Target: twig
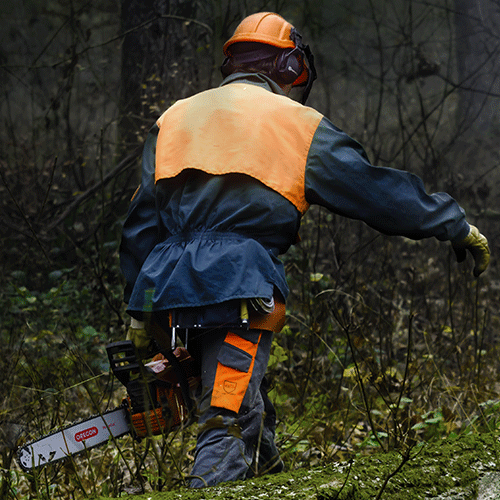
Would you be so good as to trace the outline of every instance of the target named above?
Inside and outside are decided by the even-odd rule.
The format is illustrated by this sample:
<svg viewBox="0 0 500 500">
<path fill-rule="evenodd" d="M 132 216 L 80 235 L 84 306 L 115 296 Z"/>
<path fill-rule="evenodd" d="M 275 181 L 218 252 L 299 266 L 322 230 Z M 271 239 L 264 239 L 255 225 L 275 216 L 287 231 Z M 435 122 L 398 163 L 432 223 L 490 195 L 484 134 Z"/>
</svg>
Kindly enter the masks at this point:
<svg viewBox="0 0 500 500">
<path fill-rule="evenodd" d="M 412 313 L 409 318 L 408 331 L 408 339 L 406 355 L 405 370 L 402 381 L 401 385 L 401 389 L 398 396 L 398 399 L 395 410 L 393 414 L 395 425 L 397 425 L 396 417 L 400 407 L 402 397 L 404 393 L 406 382 L 409 376 L 411 353 L 412 340 L 413 324 L 414 313 Z"/>
<path fill-rule="evenodd" d="M 349 462 L 349 469 L 348 469 L 346 477 L 341 487 L 338 491 L 334 492 L 336 493 L 335 499 L 338 499 L 341 493 L 344 489 L 346 486 L 354 464 L 354 459 L 350 459 Z"/>
<path fill-rule="evenodd" d="M 31 224 L 29 220 L 18 203 L 16 198 L 12 192 L 2 171 L 0 168 L 0 176 L 11 198 L 23 219 L 27 225 L 35 240 L 40 247 L 48 263 L 51 264 L 51 260 L 49 256 L 46 252 L 35 230 Z"/>
<path fill-rule="evenodd" d="M 378 436 L 368 403 L 368 398 L 366 394 L 364 385 L 359 368 L 356 356 L 355 349 L 349 330 L 349 327 L 343 324 L 337 312 L 334 307 L 331 309 L 334 317 L 338 324 L 342 329 L 346 335 L 351 353 L 353 362 L 355 367 L 356 375 L 359 382 L 361 393 L 367 416 L 373 435 L 382 450 L 386 451 L 384 446 L 382 442 Z"/>
<path fill-rule="evenodd" d="M 102 47 L 121 39 L 127 35 L 146 27 L 151 24 L 160 19 L 171 19 L 181 21 L 187 23 L 192 23 L 200 26 L 205 29 L 208 33 L 212 34 L 213 32 L 212 28 L 207 24 L 195 19 L 179 16 L 167 14 L 158 15 L 147 20 L 130 29 L 99 43 L 85 47 L 81 50 L 70 57 L 61 60 L 53 64 L 49 65 L 49 67 L 54 68 L 71 61 L 94 49 Z M 35 66 L 33 62 L 29 69 L 37 69 L 47 67 L 45 66 Z M 7 65 L 0 65 L 0 68 L 5 70 L 8 69 Z M 57 29 L 56 35 L 65 25 L 66 23 Z M 34 62 L 37 62 L 43 52 L 36 58 Z M 44 49 L 45 51 L 52 40 L 48 40 L 50 41 Z"/>
<path fill-rule="evenodd" d="M 409 448 L 407 452 L 402 456 L 402 461 L 394 471 L 387 475 L 375 499 L 376 500 L 380 500 L 385 489 L 389 481 L 400 472 L 404 465 L 412 458 L 416 456 L 422 451 L 423 447 L 412 457 L 410 456 L 411 448 Z"/>
<path fill-rule="evenodd" d="M 51 170 L 51 174 L 48 186 L 45 195 L 42 205 L 39 211 L 39 216 L 38 214 L 37 222 L 41 220 L 40 219 L 42 215 L 46 205 L 49 195 L 53 182 L 55 172 L 57 163 L 57 155 L 54 160 L 53 166 Z"/>
<path fill-rule="evenodd" d="M 57 219 L 49 225 L 46 231 L 49 232 L 53 230 L 65 220 L 74 209 L 100 189 L 116 176 L 130 166 L 132 162 L 136 159 L 141 149 L 137 148 L 134 152 L 121 161 L 112 171 L 102 178 L 102 180 L 74 199 Z"/>
</svg>

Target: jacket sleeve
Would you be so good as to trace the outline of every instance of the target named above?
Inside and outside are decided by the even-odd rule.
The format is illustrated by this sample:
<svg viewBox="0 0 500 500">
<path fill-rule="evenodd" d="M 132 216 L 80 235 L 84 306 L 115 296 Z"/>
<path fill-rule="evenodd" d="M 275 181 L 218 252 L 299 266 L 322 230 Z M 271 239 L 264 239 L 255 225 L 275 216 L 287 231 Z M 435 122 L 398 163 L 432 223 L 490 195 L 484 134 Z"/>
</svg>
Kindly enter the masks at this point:
<svg viewBox="0 0 500 500">
<path fill-rule="evenodd" d="M 309 153 L 305 175 L 306 198 L 309 203 L 322 205 L 333 212 L 350 218 L 362 220 L 371 227 L 385 234 L 405 236 L 412 239 L 435 237 L 440 240 L 462 241 L 468 234 L 470 227 L 466 221 L 464 211 L 452 197 L 445 193 L 427 194 L 421 179 L 412 173 L 395 169 L 375 166 L 371 165 L 365 152 L 359 144 L 337 128 L 324 117 L 314 135 Z"/>
<path fill-rule="evenodd" d="M 155 151 L 158 132 L 158 126 L 154 125 L 148 135 L 143 150 L 141 183 L 131 201 L 123 228 L 120 249 L 120 267 L 126 281 L 124 293 L 124 300 L 127 304 L 138 275 L 145 260 L 158 241 L 159 230 L 155 198 Z"/>
</svg>

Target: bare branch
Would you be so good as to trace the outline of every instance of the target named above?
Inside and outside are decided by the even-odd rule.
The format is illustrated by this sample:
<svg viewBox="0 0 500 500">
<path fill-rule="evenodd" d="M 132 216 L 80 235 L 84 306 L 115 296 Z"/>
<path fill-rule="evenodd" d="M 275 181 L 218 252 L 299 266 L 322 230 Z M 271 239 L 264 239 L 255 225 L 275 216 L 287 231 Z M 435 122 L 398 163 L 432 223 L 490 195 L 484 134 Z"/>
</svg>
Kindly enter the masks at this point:
<svg viewBox="0 0 500 500">
<path fill-rule="evenodd" d="M 76 208 L 100 189 L 104 186 L 116 176 L 127 169 L 131 167 L 137 158 L 140 152 L 140 148 L 137 148 L 134 152 L 125 158 L 99 182 L 94 185 L 86 191 L 75 198 L 68 206 L 58 218 L 47 227 L 46 231 L 50 232 L 63 222 L 69 215 Z"/>
</svg>

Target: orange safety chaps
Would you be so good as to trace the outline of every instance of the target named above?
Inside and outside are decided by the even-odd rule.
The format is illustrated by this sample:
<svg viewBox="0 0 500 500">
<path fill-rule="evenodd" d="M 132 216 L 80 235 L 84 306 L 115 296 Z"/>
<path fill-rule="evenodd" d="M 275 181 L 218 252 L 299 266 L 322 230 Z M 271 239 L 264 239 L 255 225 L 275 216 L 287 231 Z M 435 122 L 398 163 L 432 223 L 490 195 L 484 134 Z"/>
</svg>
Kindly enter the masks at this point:
<svg viewBox="0 0 500 500">
<path fill-rule="evenodd" d="M 238 413 L 249 385 L 253 372 L 255 360 L 263 330 L 274 332 L 280 331 L 285 321 L 285 303 L 279 300 L 275 301 L 275 308 L 272 313 L 264 315 L 259 314 L 254 311 L 250 312 L 250 331 L 261 331 L 255 343 L 230 331 L 227 334 L 218 356 L 218 363 L 211 400 L 211 406 L 228 409 Z"/>
</svg>

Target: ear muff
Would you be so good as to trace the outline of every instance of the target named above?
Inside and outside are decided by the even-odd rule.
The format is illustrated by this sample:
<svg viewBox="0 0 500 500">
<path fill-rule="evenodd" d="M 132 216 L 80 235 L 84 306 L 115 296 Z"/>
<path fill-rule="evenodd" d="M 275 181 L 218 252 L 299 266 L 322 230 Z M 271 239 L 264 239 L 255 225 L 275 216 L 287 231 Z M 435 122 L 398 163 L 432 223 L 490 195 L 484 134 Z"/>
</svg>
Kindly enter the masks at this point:
<svg viewBox="0 0 500 500">
<path fill-rule="evenodd" d="M 285 84 L 293 84 L 300 76 L 304 69 L 303 57 L 301 51 L 297 47 L 292 49 L 287 49 L 281 52 L 275 63 L 275 73 L 278 80 L 279 81 Z"/>
<path fill-rule="evenodd" d="M 230 75 L 235 71 L 235 68 L 231 57 L 226 57 L 223 62 L 220 68 L 223 77 L 225 78 Z"/>
</svg>

